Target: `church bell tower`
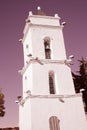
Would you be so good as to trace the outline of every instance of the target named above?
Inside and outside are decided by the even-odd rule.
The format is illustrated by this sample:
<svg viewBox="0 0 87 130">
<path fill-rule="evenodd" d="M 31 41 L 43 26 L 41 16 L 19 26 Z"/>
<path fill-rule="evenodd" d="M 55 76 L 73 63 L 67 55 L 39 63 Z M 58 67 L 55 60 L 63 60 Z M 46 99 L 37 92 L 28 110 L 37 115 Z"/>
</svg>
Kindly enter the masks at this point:
<svg viewBox="0 0 87 130">
<path fill-rule="evenodd" d="M 53 16 L 46 16 L 44 12 L 41 11 L 40 7 L 38 7 L 38 14 L 36 15 L 32 15 L 34 14 L 30 11 L 27 19 L 23 33 L 24 35 L 22 40 L 21 41 L 23 45 L 24 63 L 24 67 L 19 71 L 22 76 L 23 86 L 23 94 L 21 98 L 19 100 L 19 126 L 20 130 L 86 130 L 86 120 L 83 105 L 82 98 L 82 94 L 77 94 L 75 93 L 73 81 L 71 73 L 70 65 L 72 62 L 73 55 L 67 58 L 64 43 L 63 33 L 64 23 L 60 24 L 60 18 L 57 13 Z"/>
</svg>

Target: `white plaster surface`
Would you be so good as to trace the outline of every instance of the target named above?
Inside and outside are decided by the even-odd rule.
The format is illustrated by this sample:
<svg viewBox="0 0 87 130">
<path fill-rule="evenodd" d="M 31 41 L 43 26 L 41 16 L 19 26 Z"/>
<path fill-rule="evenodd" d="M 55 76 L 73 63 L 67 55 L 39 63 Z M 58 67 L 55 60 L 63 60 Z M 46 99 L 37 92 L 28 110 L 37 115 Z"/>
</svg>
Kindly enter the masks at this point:
<svg viewBox="0 0 87 130">
<path fill-rule="evenodd" d="M 64 103 L 59 100 L 58 98 L 44 98 L 46 97 L 40 98 L 41 97 L 33 98 L 29 98 L 24 104 L 24 106 L 20 106 L 19 113 L 19 124 L 20 130 L 50 130 L 49 123 L 49 118 L 52 116 L 57 116 L 60 121 L 60 130 L 87 130 L 87 122 L 85 116 L 83 105 L 82 98 L 81 96 L 74 96 L 76 97 L 63 98 L 64 102 Z M 24 31 L 24 36 L 22 41 L 23 43 L 24 64 L 24 67 L 27 63 L 25 62 L 29 62 L 29 57 L 26 55 L 32 54 L 33 58 L 37 57 L 40 59 L 45 59 L 44 44 L 44 38 L 49 37 L 51 41 L 51 55 L 52 59 L 50 60 L 65 60 L 67 59 L 66 54 L 63 35 L 62 31 L 62 27 L 60 24 L 60 18 L 51 17 L 43 16 L 37 16 L 31 15 L 27 18 L 30 20 L 30 23 L 26 23 Z M 49 91 L 49 87 L 48 76 L 49 72 L 52 71 L 55 73 L 55 86 L 56 94 L 59 95 L 66 95 L 64 94 L 70 95 L 75 94 L 75 93 L 72 76 L 71 75 L 71 70 L 68 66 L 64 64 L 60 64 L 52 63 L 49 62 L 48 64 L 44 64 L 42 65 L 38 63 L 31 63 L 23 74 L 23 100 L 26 96 L 26 91 L 30 90 L 31 94 L 38 95 L 50 95 Z M 28 48 L 25 47 L 28 45 Z"/>
</svg>

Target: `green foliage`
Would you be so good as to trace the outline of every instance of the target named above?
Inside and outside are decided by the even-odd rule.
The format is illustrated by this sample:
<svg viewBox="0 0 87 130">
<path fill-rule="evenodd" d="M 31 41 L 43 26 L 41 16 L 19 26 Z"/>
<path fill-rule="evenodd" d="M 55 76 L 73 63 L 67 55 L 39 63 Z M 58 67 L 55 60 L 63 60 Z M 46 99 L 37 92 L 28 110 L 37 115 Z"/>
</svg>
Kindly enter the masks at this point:
<svg viewBox="0 0 87 130">
<path fill-rule="evenodd" d="M 5 103 L 4 99 L 4 95 L 1 91 L 0 93 L 0 117 L 3 117 L 5 114 L 5 112 L 4 101 Z"/>
<path fill-rule="evenodd" d="M 86 59 L 85 61 L 83 57 L 81 60 L 78 60 L 80 65 L 79 68 L 78 75 L 77 75 L 73 73 L 72 73 L 74 81 L 74 82 L 76 93 L 79 93 L 81 89 L 85 91 L 82 91 L 83 95 L 83 99 L 85 106 L 85 110 L 87 113 L 87 62 Z"/>
</svg>

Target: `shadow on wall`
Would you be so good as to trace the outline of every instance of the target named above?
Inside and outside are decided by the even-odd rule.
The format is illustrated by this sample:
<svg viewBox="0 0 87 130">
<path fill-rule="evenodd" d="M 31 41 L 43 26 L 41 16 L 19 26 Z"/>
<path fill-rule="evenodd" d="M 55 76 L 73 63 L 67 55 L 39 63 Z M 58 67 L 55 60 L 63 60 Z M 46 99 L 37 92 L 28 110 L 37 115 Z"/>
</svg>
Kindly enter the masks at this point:
<svg viewBox="0 0 87 130">
<path fill-rule="evenodd" d="M 8 127 L 10 128 L 0 128 L 0 130 L 19 130 L 19 127 L 13 127 L 15 128 Z"/>
</svg>

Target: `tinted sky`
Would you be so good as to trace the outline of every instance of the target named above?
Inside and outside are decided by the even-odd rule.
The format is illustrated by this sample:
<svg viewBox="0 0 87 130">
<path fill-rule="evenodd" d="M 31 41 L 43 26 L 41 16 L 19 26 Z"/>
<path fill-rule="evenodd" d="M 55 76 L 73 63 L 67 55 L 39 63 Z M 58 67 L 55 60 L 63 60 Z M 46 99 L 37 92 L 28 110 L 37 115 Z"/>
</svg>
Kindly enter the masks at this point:
<svg viewBox="0 0 87 130">
<path fill-rule="evenodd" d="M 18 40 L 23 37 L 23 31 L 25 23 L 25 19 L 27 18 L 29 10 L 30 12 L 31 10 L 34 14 L 36 13 L 36 9 L 38 5 L 41 6 L 42 10 L 48 15 L 52 15 L 53 17 L 56 12 L 61 17 L 61 21 L 63 21 L 67 22 L 63 32 L 64 34 L 65 45 L 67 53 L 67 57 L 68 56 L 72 54 L 75 56 L 74 61 L 73 59 L 74 65 L 71 67 L 74 72 L 78 70 L 78 64 L 77 60 L 82 58 L 83 56 L 86 60 L 87 58 L 87 0 L 0 0 L 0 88 L 3 88 L 3 91 L 5 95 L 5 102 L 6 112 L 5 117 L 1 118 L 0 119 L 0 127 L 9 127 L 13 126 L 13 127 L 18 125 L 18 106 L 15 102 L 17 95 L 21 95 L 22 89 L 22 77 L 18 74 L 18 70 L 20 70 L 23 66 L 23 55 L 21 42 L 20 44 Z"/>
</svg>

